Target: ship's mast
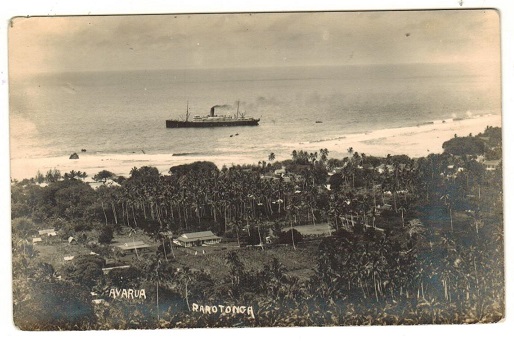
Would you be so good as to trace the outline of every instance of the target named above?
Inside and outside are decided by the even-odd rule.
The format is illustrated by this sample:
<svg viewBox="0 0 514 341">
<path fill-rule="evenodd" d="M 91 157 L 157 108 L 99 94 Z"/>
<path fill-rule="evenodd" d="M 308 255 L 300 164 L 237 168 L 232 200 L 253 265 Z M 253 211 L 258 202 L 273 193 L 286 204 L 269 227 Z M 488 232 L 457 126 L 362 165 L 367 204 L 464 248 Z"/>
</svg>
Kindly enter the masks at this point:
<svg viewBox="0 0 514 341">
<path fill-rule="evenodd" d="M 188 102 L 187 100 L 186 109 L 186 120 L 184 121 L 188 121 L 189 115 L 188 106 Z"/>
<path fill-rule="evenodd" d="M 241 102 L 237 101 L 237 106 L 236 119 L 240 118 L 239 117 L 239 103 Z"/>
</svg>

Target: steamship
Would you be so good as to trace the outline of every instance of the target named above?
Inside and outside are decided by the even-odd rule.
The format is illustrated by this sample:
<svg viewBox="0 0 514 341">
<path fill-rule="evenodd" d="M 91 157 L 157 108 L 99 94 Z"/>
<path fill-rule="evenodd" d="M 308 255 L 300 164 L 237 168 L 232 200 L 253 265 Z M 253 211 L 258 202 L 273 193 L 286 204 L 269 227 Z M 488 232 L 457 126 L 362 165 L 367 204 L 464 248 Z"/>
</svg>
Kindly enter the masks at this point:
<svg viewBox="0 0 514 341">
<path fill-rule="evenodd" d="M 189 110 L 187 105 L 185 120 L 166 120 L 166 128 L 187 128 L 220 127 L 243 126 L 258 126 L 260 119 L 256 119 L 251 117 L 245 117 L 245 114 L 239 112 L 239 103 L 238 103 L 236 115 L 216 115 L 215 111 L 218 106 L 211 107 L 209 115 L 203 116 L 195 115 L 190 119 Z"/>
</svg>

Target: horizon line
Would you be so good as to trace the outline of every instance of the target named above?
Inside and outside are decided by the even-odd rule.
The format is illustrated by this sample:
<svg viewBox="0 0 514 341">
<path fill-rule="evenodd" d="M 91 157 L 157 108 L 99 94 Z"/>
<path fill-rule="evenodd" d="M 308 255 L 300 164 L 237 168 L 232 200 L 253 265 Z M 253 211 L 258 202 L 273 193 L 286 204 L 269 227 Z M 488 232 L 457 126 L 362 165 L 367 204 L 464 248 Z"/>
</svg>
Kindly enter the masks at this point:
<svg viewBox="0 0 514 341">
<path fill-rule="evenodd" d="M 45 74 L 74 73 L 90 73 L 113 72 L 134 72 L 173 71 L 220 70 L 264 69 L 291 68 L 298 68 L 335 67 L 355 67 L 378 66 L 391 66 L 424 65 L 466 65 L 501 64 L 501 61 L 486 61 L 456 61 L 412 62 L 377 63 L 376 62 L 364 63 L 334 64 L 309 64 L 287 65 L 257 65 L 251 66 L 247 65 L 200 67 L 187 66 L 174 68 L 165 67 L 163 68 L 151 68 L 103 69 L 79 70 L 53 70 L 23 71 L 9 70 L 8 75 L 13 76 L 27 76 Z"/>
</svg>

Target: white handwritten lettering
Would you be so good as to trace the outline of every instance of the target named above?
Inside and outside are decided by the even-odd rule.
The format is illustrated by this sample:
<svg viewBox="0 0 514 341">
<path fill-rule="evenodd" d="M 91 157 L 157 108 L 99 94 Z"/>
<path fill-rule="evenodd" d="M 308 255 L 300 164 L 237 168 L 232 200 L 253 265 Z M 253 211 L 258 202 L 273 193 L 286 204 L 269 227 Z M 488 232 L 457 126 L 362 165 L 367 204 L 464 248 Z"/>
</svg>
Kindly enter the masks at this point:
<svg viewBox="0 0 514 341">
<path fill-rule="evenodd" d="M 251 306 L 250 305 L 247 309 L 248 315 L 252 317 L 253 318 L 255 318 L 253 310 L 253 307 Z"/>
<path fill-rule="evenodd" d="M 251 318 L 255 318 L 253 306 L 240 306 L 220 305 L 222 304 L 216 305 L 200 305 L 196 303 L 192 303 L 192 311 L 201 313 L 206 314 L 214 314 L 218 313 L 225 314 L 245 314 Z"/>
<path fill-rule="evenodd" d="M 146 294 L 145 289 L 125 289 L 111 288 L 109 291 L 109 297 L 114 299 L 118 298 L 127 299 L 142 299 L 142 298 L 146 299 Z"/>
</svg>

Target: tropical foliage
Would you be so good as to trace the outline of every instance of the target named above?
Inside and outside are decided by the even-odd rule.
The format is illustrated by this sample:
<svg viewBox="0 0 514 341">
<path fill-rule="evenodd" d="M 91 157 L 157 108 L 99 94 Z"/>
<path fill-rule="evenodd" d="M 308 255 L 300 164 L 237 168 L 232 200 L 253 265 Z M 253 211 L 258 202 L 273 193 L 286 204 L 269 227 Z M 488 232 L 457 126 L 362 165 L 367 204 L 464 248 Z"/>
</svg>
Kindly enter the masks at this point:
<svg viewBox="0 0 514 341">
<path fill-rule="evenodd" d="M 480 155 L 496 155 L 501 145 L 501 130 L 489 127 L 477 137 L 456 138 L 445 144 L 445 153 L 414 159 L 404 155 L 368 156 L 349 149 L 345 159 L 329 159 L 327 149 L 317 152 L 293 151 L 291 160 L 276 162 L 274 152 L 268 156 L 269 163 L 218 168 L 209 161 L 171 167 L 168 174 L 162 174 L 154 167 L 133 168 L 128 178 L 120 178 L 105 170 L 94 176 L 102 184 L 96 191 L 83 181 L 82 172 L 70 172 L 62 178 L 57 170 L 12 184 L 13 309 L 16 323 L 20 328 L 32 330 L 79 329 L 340 325 L 497 322 L 504 317 L 504 298 L 502 169 L 487 170 L 479 159 Z M 186 260 L 190 255 L 183 250 L 176 250 L 165 234 L 209 230 L 240 246 L 255 244 L 257 248 L 242 247 L 216 255 L 200 256 L 206 266 L 192 266 Z M 38 250 L 29 240 L 39 229 L 50 226 L 56 229 L 65 241 L 70 236 L 78 236 L 78 243 L 96 253 L 77 257 L 65 266 L 40 262 Z M 133 260 L 128 269 L 119 268 L 103 272 L 107 259 L 119 259 L 107 245 L 122 228 L 153 238 L 159 246 L 156 252 Z M 135 287 L 146 290 L 145 299 L 126 301 L 111 298 L 109 292 L 112 287 Z M 301 254 L 313 252 L 310 272 L 298 274 L 283 264 L 286 249 L 290 264 L 299 263 Z M 328 223 L 332 230 L 324 236 L 308 237 L 297 231 L 296 225 Z M 205 306 L 252 307 L 252 314 L 229 311 L 202 313 L 192 308 L 200 302 Z M 91 291 L 104 300 L 104 304 L 92 305 Z M 470 143 L 479 147 L 457 148 Z"/>
</svg>

